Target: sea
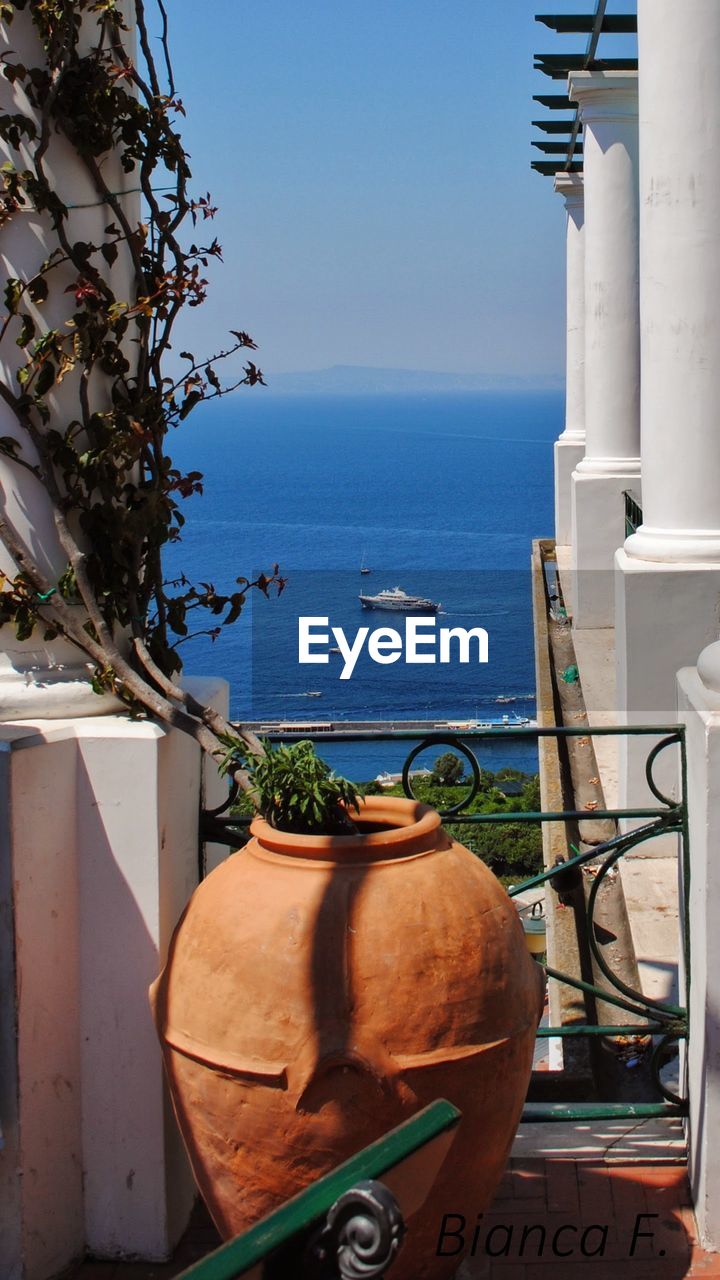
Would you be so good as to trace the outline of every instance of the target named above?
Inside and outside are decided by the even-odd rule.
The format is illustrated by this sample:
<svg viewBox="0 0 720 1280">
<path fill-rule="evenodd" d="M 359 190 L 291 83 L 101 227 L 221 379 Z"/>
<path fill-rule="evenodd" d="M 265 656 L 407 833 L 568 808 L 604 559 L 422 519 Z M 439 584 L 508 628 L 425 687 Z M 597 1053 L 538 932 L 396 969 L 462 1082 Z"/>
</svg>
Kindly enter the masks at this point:
<svg viewBox="0 0 720 1280">
<path fill-rule="evenodd" d="M 255 386 L 197 408 L 169 443 L 174 464 L 203 473 L 203 493 L 184 502 L 183 541 L 166 549 L 165 574 L 211 584 L 229 594 L 240 577 L 253 578 L 278 564 L 286 585 L 281 596 L 251 591 L 240 619 L 214 639 L 202 634 L 180 646 L 186 674 L 221 675 L 231 683 L 231 715 L 236 719 L 293 719 L 310 725 L 332 719 L 455 720 L 535 714 L 530 565 L 531 539 L 553 534 L 552 445 L 562 427 L 563 399 L 559 391 L 458 392 L 437 394 L 283 395 Z M 475 661 L 480 646 L 471 645 L 471 662 L 462 663 L 454 641 L 448 663 L 376 662 L 363 650 L 349 679 L 342 679 L 343 658 L 330 651 L 337 626 L 351 643 L 361 627 L 391 626 L 404 635 L 403 615 L 364 611 L 357 596 L 396 587 L 441 603 L 442 609 L 430 627 L 482 628 L 488 636 L 488 662 Z M 402 768 L 407 743 L 321 743 L 320 752 L 334 768 L 359 781 Z M 475 751 L 484 768 L 537 769 L 536 744 L 502 737 Z M 298 622 L 300 617 L 325 618 L 328 641 L 314 648 L 327 662 L 299 663 Z M 430 766 L 438 748 L 419 757 L 414 767 Z M 419 653 L 439 657 L 439 646 L 428 643 Z"/>
</svg>

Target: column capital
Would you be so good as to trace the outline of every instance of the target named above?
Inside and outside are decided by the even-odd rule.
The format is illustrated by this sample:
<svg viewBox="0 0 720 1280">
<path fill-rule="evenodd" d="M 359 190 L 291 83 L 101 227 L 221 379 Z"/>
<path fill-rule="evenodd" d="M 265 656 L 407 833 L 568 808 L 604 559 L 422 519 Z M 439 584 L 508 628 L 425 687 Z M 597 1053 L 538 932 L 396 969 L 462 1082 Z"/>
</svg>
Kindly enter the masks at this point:
<svg viewBox="0 0 720 1280">
<path fill-rule="evenodd" d="M 596 121 L 631 120 L 637 118 L 638 104 L 638 73 L 634 71 L 575 71 L 568 76 L 568 98 L 579 105 L 582 123 L 591 123 Z"/>
<path fill-rule="evenodd" d="M 554 175 L 554 191 L 562 196 L 568 209 L 580 207 L 584 204 L 584 179 L 581 173 L 572 173 L 564 171 L 560 171 Z"/>
</svg>

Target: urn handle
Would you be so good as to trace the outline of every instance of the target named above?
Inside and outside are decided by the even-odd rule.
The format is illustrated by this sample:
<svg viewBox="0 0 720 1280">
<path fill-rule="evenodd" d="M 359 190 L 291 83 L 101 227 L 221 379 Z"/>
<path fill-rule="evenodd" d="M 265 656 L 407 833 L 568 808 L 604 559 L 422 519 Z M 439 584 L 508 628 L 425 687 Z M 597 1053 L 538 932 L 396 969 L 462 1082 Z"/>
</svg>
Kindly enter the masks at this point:
<svg viewBox="0 0 720 1280">
<path fill-rule="evenodd" d="M 318 1058 L 316 1046 L 307 1044 L 292 1066 L 288 1066 L 288 1085 L 297 1097 L 296 1108 L 297 1112 L 317 1110 L 326 1098 L 340 1096 L 347 1091 L 348 1096 L 357 1096 L 359 1090 L 368 1096 L 368 1102 L 404 1098 L 405 1089 L 400 1076 L 400 1067 L 394 1058 L 376 1040 L 369 1043 L 352 1040 L 350 1046 L 340 1043 L 337 1049 L 326 1050 Z"/>
</svg>

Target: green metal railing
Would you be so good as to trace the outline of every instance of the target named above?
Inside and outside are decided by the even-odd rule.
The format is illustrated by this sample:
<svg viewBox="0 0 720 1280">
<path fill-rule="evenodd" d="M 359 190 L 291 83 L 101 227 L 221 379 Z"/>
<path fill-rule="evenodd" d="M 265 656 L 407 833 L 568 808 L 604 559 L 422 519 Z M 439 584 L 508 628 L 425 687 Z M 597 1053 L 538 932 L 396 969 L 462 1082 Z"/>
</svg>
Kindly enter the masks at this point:
<svg viewBox="0 0 720 1280">
<path fill-rule="evenodd" d="M 392 1265 L 403 1242 L 405 1213 L 415 1212 L 428 1194 L 462 1115 L 458 1109 L 441 1098 L 334 1170 L 249 1229 L 183 1272 L 179 1280 L 292 1280 L 350 1280 L 360 1277 L 380 1279 Z M 402 1164 L 421 1151 L 426 1157 L 421 1174 L 415 1159 L 413 1171 L 413 1199 L 403 1205 L 403 1192 L 394 1193 L 378 1179 L 399 1175 L 393 1180 L 402 1186 Z"/>
<path fill-rule="evenodd" d="M 632 490 L 625 490 L 622 495 L 624 500 L 625 536 L 628 537 L 635 533 L 642 523 L 643 519 L 643 513 L 638 496 Z"/>
</svg>

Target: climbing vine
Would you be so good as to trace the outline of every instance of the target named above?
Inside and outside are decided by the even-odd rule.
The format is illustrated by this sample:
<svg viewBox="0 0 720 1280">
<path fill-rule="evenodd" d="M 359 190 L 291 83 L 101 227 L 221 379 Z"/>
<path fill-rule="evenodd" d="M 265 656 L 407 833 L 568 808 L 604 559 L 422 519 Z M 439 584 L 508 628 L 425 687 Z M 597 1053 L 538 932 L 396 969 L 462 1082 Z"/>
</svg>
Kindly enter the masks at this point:
<svg viewBox="0 0 720 1280">
<path fill-rule="evenodd" d="M 225 756 L 236 740 L 257 749 L 256 740 L 180 689 L 178 645 L 199 629 L 214 636 L 237 618 L 252 587 L 266 593 L 284 587 L 276 567 L 252 581 L 239 576 L 233 591 L 223 594 L 211 584 L 164 579 L 161 552 L 182 533 L 182 500 L 202 490 L 202 474 L 178 470 L 168 451 L 169 439 L 199 404 L 264 380 L 250 356 L 256 346 L 244 329 L 232 330 L 227 345 L 210 358 L 182 351 L 181 374 L 167 374 L 174 325 L 183 309 L 200 307 L 207 293 L 206 268 L 223 254 L 210 228 L 216 211 L 209 194 L 191 194 L 191 173 L 177 123 L 185 113 L 174 82 L 163 0 L 152 15 L 160 34 L 150 33 L 144 0 L 0 0 L 0 21 L 6 30 L 0 136 L 7 159 L 0 169 L 0 234 L 27 216 L 42 219 L 44 247 L 28 271 L 4 280 L 4 315 L 0 316 L 0 397 L 12 414 L 13 433 L 0 436 L 0 451 L 14 468 L 28 470 L 46 493 L 66 567 L 53 580 L 5 510 L 0 514 L 0 537 L 19 572 L 0 583 L 0 622 L 13 624 L 21 641 L 40 629 L 46 641 L 62 634 L 92 663 L 94 689 L 118 695 L 135 713 L 150 713 L 191 733 L 210 754 Z M 102 233 L 91 240 L 76 237 L 72 205 L 64 203 L 56 178 L 57 157 L 72 157 L 102 214 Z M 242 364 L 235 377 L 220 378 L 235 358 Z M 12 47 L 22 25 L 22 55 Z"/>
</svg>

